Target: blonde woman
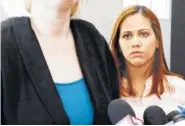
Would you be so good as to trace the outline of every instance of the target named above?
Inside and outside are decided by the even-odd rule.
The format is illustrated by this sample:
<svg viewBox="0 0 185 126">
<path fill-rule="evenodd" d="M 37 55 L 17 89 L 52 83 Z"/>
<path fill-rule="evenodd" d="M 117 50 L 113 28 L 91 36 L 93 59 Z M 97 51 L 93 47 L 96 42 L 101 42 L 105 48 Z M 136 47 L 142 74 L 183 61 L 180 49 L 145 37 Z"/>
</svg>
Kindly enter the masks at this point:
<svg viewBox="0 0 185 126">
<path fill-rule="evenodd" d="M 185 106 L 185 99 L 184 95 L 185 87 L 185 81 L 180 76 L 170 72 L 168 69 L 164 55 L 163 48 L 163 42 L 161 30 L 159 21 L 156 15 L 148 8 L 144 6 L 134 5 L 130 6 L 121 12 L 115 23 L 111 38 L 110 47 L 118 69 L 120 77 L 120 97 L 127 101 L 132 106 L 136 113 L 139 118 L 143 118 L 143 113 L 146 108 L 152 105 L 157 105 L 161 107 L 167 114 L 172 111 L 178 109 L 177 107 L 178 105 Z"/>
<path fill-rule="evenodd" d="M 2 49 L 2 91 L 1 95 L 2 99 L 2 124 L 51 124 L 49 125 L 58 124 L 81 124 L 89 125 L 96 124 L 110 124 L 107 114 L 107 106 L 111 100 L 119 97 L 118 81 L 116 73 L 116 68 L 107 44 L 104 38 L 91 23 L 83 20 L 71 18 L 75 13 L 78 8 L 79 0 L 26 0 L 25 5 L 31 17 L 16 17 L 7 19 L 1 23 Z"/>
</svg>

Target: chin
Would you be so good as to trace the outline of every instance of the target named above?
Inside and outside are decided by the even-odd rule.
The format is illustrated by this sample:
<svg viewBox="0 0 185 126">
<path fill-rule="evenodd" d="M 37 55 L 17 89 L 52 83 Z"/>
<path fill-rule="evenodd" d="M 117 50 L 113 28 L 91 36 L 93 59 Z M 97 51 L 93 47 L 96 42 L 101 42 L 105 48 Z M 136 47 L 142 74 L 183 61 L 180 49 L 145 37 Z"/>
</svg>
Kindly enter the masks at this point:
<svg viewBox="0 0 185 126">
<path fill-rule="evenodd" d="M 139 67 L 139 66 L 143 66 L 145 63 L 145 61 L 139 59 L 134 59 L 136 60 L 132 60 L 130 63 L 131 65 Z"/>
</svg>

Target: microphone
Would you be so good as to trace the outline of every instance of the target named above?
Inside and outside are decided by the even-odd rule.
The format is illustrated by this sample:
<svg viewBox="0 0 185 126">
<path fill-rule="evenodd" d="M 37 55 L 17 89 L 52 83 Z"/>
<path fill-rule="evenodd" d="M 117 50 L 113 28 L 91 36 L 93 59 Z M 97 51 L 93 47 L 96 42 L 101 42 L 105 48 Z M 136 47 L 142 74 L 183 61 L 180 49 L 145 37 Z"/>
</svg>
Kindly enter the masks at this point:
<svg viewBox="0 0 185 126">
<path fill-rule="evenodd" d="M 116 99 L 112 101 L 108 106 L 108 115 L 112 124 L 116 125 L 125 124 L 134 124 L 134 121 L 135 119 L 131 117 L 135 117 L 135 113 L 131 106 L 125 101 L 121 99 Z"/>
<path fill-rule="evenodd" d="M 176 110 L 173 111 L 167 114 L 168 122 L 172 121 L 173 117 L 174 117 L 180 114 L 180 112 Z"/>
<path fill-rule="evenodd" d="M 174 116 L 171 121 L 164 125 L 176 125 L 185 124 L 185 115 L 181 114 Z"/>
<path fill-rule="evenodd" d="M 176 116 L 172 118 L 174 119 L 172 119 L 176 126 L 176 124 L 185 124 L 185 115 L 179 114 L 181 115 L 176 115 Z"/>
<path fill-rule="evenodd" d="M 180 112 L 176 110 L 173 111 L 167 114 L 168 123 L 164 125 L 174 125 L 175 124 L 173 120 L 174 117 L 180 114 Z"/>
<path fill-rule="evenodd" d="M 152 105 L 154 106 L 149 106 L 144 112 L 144 124 L 147 125 L 164 125 L 164 124 L 168 123 L 168 119 L 165 113 L 162 108 L 158 107 L 160 106 Z"/>
</svg>

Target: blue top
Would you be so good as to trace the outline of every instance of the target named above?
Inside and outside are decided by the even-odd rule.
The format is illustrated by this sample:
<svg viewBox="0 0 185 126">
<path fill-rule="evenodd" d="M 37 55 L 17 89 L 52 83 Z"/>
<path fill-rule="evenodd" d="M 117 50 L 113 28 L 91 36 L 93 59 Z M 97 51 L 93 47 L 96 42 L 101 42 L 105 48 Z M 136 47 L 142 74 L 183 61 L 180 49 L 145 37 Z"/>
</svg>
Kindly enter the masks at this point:
<svg viewBox="0 0 185 126">
<path fill-rule="evenodd" d="M 61 99 L 63 103 L 64 108 L 69 118 L 71 126 L 72 125 L 91 125 L 93 124 L 93 120 L 94 114 L 93 108 L 86 84 L 84 79 L 80 79 L 80 80 L 68 83 L 54 83 L 56 84 L 56 88 Z"/>
</svg>

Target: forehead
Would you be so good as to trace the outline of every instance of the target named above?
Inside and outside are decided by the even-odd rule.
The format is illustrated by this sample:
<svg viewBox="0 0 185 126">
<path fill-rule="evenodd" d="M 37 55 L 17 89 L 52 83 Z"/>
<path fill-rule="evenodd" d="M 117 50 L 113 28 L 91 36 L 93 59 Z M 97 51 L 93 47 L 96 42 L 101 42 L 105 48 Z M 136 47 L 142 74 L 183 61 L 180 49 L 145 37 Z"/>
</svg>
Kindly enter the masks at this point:
<svg viewBox="0 0 185 126">
<path fill-rule="evenodd" d="M 126 18 L 121 24 L 120 27 L 121 25 L 121 31 L 129 30 L 130 31 L 142 29 L 148 28 L 146 29 L 151 29 L 151 23 L 149 19 L 145 17 L 140 13 L 136 13 L 138 14 L 131 15 Z"/>
</svg>

